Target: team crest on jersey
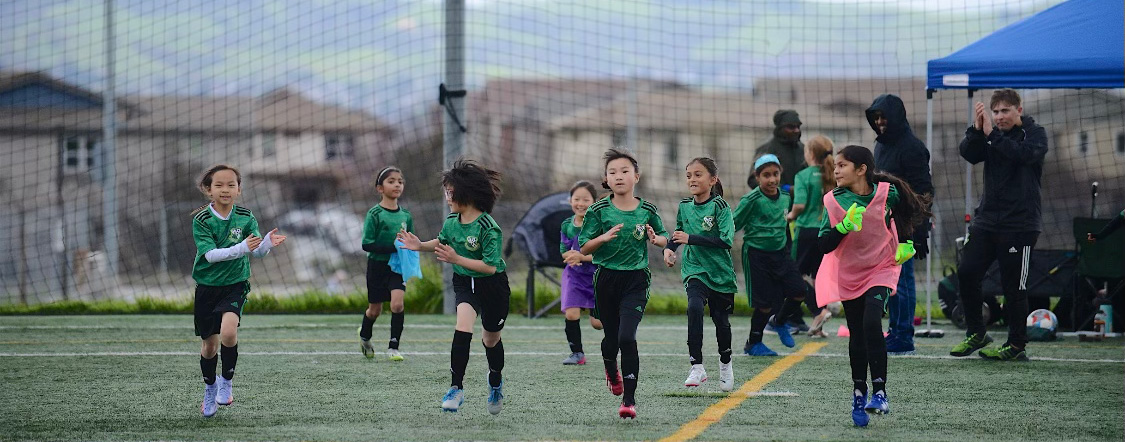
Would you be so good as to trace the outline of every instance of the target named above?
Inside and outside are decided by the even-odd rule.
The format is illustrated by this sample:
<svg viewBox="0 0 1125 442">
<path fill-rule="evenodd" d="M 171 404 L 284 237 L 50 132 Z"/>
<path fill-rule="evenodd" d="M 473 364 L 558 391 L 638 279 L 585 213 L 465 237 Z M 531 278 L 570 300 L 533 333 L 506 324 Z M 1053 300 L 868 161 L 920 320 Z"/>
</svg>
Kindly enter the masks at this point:
<svg viewBox="0 0 1125 442">
<path fill-rule="evenodd" d="M 242 228 L 232 228 L 229 235 L 228 240 L 232 242 L 236 242 L 241 241 L 242 237 Z"/>
<path fill-rule="evenodd" d="M 702 220 L 702 229 L 705 231 L 711 231 L 714 226 L 714 216 L 704 216 Z"/>
<path fill-rule="evenodd" d="M 636 240 L 643 240 L 646 234 L 645 229 L 645 224 L 637 224 L 634 229 L 633 236 Z"/>
<path fill-rule="evenodd" d="M 467 250 L 471 251 L 475 251 L 479 249 L 480 245 L 478 238 L 475 236 L 468 236 L 465 241 L 465 245 Z"/>
<path fill-rule="evenodd" d="M 407 223 L 403 222 L 401 224 L 401 231 L 407 231 Z"/>
</svg>

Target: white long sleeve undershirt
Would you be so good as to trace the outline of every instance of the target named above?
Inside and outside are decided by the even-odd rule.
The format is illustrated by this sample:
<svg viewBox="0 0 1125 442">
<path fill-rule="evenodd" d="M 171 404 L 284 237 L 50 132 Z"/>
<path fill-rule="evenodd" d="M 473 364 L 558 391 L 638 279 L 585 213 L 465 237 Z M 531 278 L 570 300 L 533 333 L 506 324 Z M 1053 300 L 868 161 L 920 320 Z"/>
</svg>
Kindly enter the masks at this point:
<svg viewBox="0 0 1125 442">
<path fill-rule="evenodd" d="M 272 243 L 271 234 L 267 234 L 257 249 L 251 252 L 245 240 L 234 246 L 226 248 L 219 248 L 208 251 L 205 255 L 205 259 L 210 263 L 220 262 L 237 259 L 247 255 L 251 255 L 258 258 L 266 256 L 272 248 Z"/>
</svg>

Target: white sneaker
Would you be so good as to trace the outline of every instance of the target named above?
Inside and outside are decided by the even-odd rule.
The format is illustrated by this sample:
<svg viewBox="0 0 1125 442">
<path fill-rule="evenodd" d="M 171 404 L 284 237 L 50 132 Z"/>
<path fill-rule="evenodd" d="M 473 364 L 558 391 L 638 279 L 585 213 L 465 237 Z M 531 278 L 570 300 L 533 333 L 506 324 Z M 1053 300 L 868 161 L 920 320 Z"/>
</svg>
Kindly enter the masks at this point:
<svg viewBox="0 0 1125 442">
<path fill-rule="evenodd" d="M 684 383 L 685 386 L 690 387 L 697 387 L 707 380 L 706 370 L 702 364 L 692 364 L 689 374 Z"/>
<path fill-rule="evenodd" d="M 218 406 L 216 402 L 216 397 L 218 389 L 218 380 L 214 383 L 209 385 L 205 384 L 205 393 L 203 401 L 201 405 L 201 410 L 203 417 L 212 417 L 217 411 Z"/>
<path fill-rule="evenodd" d="M 232 380 L 227 380 L 222 376 L 218 376 L 216 383 L 219 386 L 215 400 L 216 404 L 224 406 L 230 405 L 233 401 L 232 386 Z"/>
<path fill-rule="evenodd" d="M 725 392 L 729 392 L 733 390 L 734 386 L 734 380 L 732 362 L 728 363 L 720 363 L 719 370 L 719 377 L 720 389 Z"/>
<path fill-rule="evenodd" d="M 457 412 L 462 404 L 463 402 L 463 390 L 451 385 L 449 390 L 442 399 L 442 407 L 443 411 L 452 412 Z"/>
</svg>

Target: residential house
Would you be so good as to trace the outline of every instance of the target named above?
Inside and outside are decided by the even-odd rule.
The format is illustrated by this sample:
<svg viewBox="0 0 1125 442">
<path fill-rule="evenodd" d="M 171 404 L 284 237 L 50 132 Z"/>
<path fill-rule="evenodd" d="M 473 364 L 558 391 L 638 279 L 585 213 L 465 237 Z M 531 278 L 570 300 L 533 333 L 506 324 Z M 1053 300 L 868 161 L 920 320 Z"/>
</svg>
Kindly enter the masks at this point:
<svg viewBox="0 0 1125 442">
<path fill-rule="evenodd" d="M 337 193 L 350 180 L 360 180 L 383 162 L 382 155 L 391 133 L 389 126 L 362 112 L 317 103 L 284 88 L 261 97 L 129 96 L 119 98 L 116 161 L 121 276 L 152 275 L 163 269 L 175 274 L 189 273 L 193 254 L 182 251 L 193 247 L 187 221 L 193 208 L 206 203 L 196 186 L 199 173 L 214 163 L 229 163 L 243 171 L 243 204 L 254 210 L 260 219 L 268 220 L 290 209 L 338 199 Z M 102 96 L 40 73 L 1 72 L 0 77 L 0 203 L 12 208 L 0 220 L 0 291 L 32 293 L 44 300 L 66 293 L 88 292 L 84 272 L 87 258 L 102 249 Z"/>
</svg>

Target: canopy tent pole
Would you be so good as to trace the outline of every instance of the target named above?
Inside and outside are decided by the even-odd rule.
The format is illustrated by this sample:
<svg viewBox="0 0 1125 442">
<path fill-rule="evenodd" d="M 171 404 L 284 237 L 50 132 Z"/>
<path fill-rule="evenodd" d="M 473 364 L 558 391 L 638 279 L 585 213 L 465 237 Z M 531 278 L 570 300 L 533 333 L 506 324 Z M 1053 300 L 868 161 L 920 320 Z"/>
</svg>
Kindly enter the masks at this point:
<svg viewBox="0 0 1125 442">
<path fill-rule="evenodd" d="M 914 336 L 921 337 L 939 338 L 944 336 L 944 330 L 934 330 L 932 324 L 932 294 L 935 286 L 932 271 L 933 261 L 939 257 L 938 248 L 935 243 L 937 228 L 940 223 L 937 217 L 937 211 L 931 209 L 935 218 L 933 223 L 934 227 L 927 239 L 931 255 L 926 260 L 926 329 L 917 331 Z M 927 132 L 926 147 L 932 152 L 933 148 L 933 97 L 935 90 L 927 88 L 926 92 L 927 102 Z M 932 174 L 933 157 L 932 153 L 929 157 L 929 168 Z M 931 203 L 931 208 L 935 205 Z"/>
</svg>

